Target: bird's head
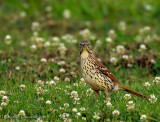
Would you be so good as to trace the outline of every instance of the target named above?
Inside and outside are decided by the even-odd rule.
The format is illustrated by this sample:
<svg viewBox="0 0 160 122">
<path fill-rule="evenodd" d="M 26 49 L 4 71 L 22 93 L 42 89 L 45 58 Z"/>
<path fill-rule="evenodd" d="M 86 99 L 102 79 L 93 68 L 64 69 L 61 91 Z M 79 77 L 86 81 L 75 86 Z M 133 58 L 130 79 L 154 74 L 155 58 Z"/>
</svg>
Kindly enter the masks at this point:
<svg viewBox="0 0 160 122">
<path fill-rule="evenodd" d="M 88 53 L 92 53 L 92 49 L 91 45 L 89 41 L 81 41 L 80 44 L 80 55 L 83 51 L 87 51 Z"/>
</svg>

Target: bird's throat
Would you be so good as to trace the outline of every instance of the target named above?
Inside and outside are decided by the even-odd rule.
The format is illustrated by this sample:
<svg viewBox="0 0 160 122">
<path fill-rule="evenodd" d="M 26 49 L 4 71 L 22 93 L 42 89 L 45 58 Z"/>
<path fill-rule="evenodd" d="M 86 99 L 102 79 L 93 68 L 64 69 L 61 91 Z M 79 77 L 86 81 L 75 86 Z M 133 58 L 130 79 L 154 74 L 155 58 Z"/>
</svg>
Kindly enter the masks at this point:
<svg viewBox="0 0 160 122">
<path fill-rule="evenodd" d="M 84 59 L 86 59 L 89 55 L 88 51 L 87 50 L 83 50 L 81 54 L 81 58 Z"/>
</svg>

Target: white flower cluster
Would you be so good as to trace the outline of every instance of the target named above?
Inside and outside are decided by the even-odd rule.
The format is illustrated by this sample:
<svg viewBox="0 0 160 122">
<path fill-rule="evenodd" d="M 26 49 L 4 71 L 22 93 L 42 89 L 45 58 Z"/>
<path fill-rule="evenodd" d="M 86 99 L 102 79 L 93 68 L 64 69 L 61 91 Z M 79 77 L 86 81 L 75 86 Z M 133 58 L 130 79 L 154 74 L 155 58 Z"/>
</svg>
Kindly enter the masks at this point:
<svg viewBox="0 0 160 122">
<path fill-rule="evenodd" d="M 128 104 L 129 105 L 125 105 L 128 107 L 127 110 L 133 110 L 135 107 L 135 103 L 134 105 L 133 101 L 129 101 Z"/>
<path fill-rule="evenodd" d="M 93 93 L 93 91 L 90 87 L 88 90 L 87 88 L 86 94 L 87 96 L 91 96 Z"/>
<path fill-rule="evenodd" d="M 120 45 L 119 44 L 116 48 L 117 53 L 119 54 L 123 54 L 125 51 L 125 50 L 124 46 Z"/>
<path fill-rule="evenodd" d="M 160 84 L 160 77 L 155 77 L 155 80 L 154 78 L 153 83 L 158 84 Z"/>
<path fill-rule="evenodd" d="M 83 29 L 85 30 L 81 30 L 79 33 L 79 35 L 81 35 L 84 39 L 88 39 L 89 37 L 90 35 L 91 37 L 91 33 L 89 29 Z"/>
<path fill-rule="evenodd" d="M 144 85 L 145 87 L 149 89 L 150 85 L 152 85 L 148 82 L 147 81 Z"/>
<path fill-rule="evenodd" d="M 125 94 L 124 99 L 127 100 L 131 99 L 131 95 L 129 94 Z"/>
<path fill-rule="evenodd" d="M 115 110 L 111 113 L 115 116 L 118 116 L 120 114 L 119 110 Z"/>
<path fill-rule="evenodd" d="M 3 96 L 2 99 L 1 107 L 3 108 L 6 107 L 8 102 L 9 102 L 9 98 L 7 96 Z"/>
<path fill-rule="evenodd" d="M 19 111 L 18 117 L 22 117 L 25 116 L 25 111 L 24 110 L 20 110 L 20 113 Z"/>
<path fill-rule="evenodd" d="M 6 35 L 5 40 L 5 42 L 8 46 L 12 41 L 11 36 L 10 35 Z"/>
<path fill-rule="evenodd" d="M 151 94 L 149 100 L 151 103 L 155 103 L 157 100 L 157 99 L 154 94 Z"/>
<path fill-rule="evenodd" d="M 118 59 L 115 57 L 111 57 L 110 60 L 111 63 L 115 65 L 117 64 Z"/>
<path fill-rule="evenodd" d="M 100 118 L 99 113 L 94 112 L 94 114 L 93 118 L 99 120 Z"/>
<path fill-rule="evenodd" d="M 23 84 L 21 85 L 20 86 L 21 91 L 24 91 L 25 85 Z"/>
</svg>

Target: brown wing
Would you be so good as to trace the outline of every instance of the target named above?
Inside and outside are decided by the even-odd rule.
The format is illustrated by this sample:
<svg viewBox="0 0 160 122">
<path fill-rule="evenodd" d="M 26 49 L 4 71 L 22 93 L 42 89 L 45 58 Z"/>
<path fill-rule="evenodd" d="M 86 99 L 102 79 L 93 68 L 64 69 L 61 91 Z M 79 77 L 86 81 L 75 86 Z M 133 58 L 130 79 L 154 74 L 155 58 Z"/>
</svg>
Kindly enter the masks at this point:
<svg viewBox="0 0 160 122">
<path fill-rule="evenodd" d="M 98 69 L 105 75 L 111 79 L 115 85 L 118 84 L 117 80 L 116 79 L 108 69 L 106 66 L 105 66 L 99 61 L 95 58 L 95 56 L 92 57 L 95 59 L 95 64 L 97 65 L 97 69 Z"/>
</svg>

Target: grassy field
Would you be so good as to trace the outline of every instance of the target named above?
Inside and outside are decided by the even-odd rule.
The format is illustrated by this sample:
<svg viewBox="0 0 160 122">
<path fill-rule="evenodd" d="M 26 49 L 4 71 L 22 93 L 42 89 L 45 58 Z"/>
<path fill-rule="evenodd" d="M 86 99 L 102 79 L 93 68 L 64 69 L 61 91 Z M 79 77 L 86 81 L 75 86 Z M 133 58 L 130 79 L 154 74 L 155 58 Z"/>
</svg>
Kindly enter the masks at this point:
<svg viewBox="0 0 160 122">
<path fill-rule="evenodd" d="M 17 0 L 0 1 L 0 121 L 63 121 L 67 122 L 84 121 L 156 121 L 160 121 L 160 35 L 160 13 L 160 0 L 145 0 L 141 1 L 137 0 L 132 0 L 128 1 L 104 0 L 79 1 L 73 0 L 42 0 L 38 1 L 34 0 L 23 1 Z M 126 92 L 114 92 L 110 94 L 111 100 L 106 102 L 105 94 L 101 91 L 101 95 L 98 99 L 96 95 L 85 82 L 81 75 L 79 51 L 79 44 L 81 40 L 90 40 L 95 54 L 109 69 L 123 86 L 147 95 L 151 99 L 147 100 L 131 95 L 126 95 Z"/>
</svg>

